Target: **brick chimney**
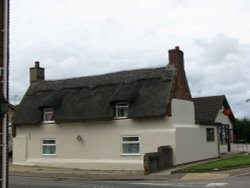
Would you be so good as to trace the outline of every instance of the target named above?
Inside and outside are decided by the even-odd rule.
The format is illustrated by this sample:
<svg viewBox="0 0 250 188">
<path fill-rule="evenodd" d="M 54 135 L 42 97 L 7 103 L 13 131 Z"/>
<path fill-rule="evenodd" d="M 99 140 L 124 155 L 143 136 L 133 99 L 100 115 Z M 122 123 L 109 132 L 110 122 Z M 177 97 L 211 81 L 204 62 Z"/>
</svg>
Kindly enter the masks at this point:
<svg viewBox="0 0 250 188">
<path fill-rule="evenodd" d="M 187 100 L 191 101 L 192 99 L 191 94 L 186 76 L 186 75 L 184 67 L 184 59 L 183 57 L 184 53 L 180 50 L 178 46 L 174 48 L 176 49 L 171 49 L 168 51 L 169 55 L 169 65 L 174 66 L 177 70 L 177 75 L 175 89 L 174 94 L 174 98 L 176 99 Z"/>
<path fill-rule="evenodd" d="M 44 68 L 42 68 L 40 67 L 40 63 L 41 62 L 37 61 L 35 62 L 35 66 L 31 68 L 30 69 L 30 84 L 35 84 L 39 82 L 39 81 L 43 81 L 45 77 L 45 72 Z"/>
</svg>

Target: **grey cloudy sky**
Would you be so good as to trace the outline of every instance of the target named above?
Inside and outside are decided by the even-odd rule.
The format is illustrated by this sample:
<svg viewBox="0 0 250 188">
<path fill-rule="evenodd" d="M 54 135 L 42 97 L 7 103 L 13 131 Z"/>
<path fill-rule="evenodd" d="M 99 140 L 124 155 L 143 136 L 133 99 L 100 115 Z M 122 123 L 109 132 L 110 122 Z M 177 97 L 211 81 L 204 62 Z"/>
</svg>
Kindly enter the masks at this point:
<svg viewBox="0 0 250 188">
<path fill-rule="evenodd" d="M 11 0 L 11 22 L 10 33 L 11 47 L 10 58 L 11 62 L 10 69 L 10 98 L 13 103 L 18 103 L 23 96 L 29 84 L 29 69 L 37 59 L 46 70 L 46 79 L 59 79 L 106 73 L 122 70 L 164 66 L 168 63 L 168 50 L 178 45 L 184 51 L 186 72 L 193 97 L 217 95 L 225 94 L 231 106 L 236 117 L 250 117 L 250 102 L 245 102 L 250 96 L 250 73 L 248 64 L 250 60 L 250 26 L 249 22 L 250 14 L 250 0 L 132 0 Z"/>
</svg>

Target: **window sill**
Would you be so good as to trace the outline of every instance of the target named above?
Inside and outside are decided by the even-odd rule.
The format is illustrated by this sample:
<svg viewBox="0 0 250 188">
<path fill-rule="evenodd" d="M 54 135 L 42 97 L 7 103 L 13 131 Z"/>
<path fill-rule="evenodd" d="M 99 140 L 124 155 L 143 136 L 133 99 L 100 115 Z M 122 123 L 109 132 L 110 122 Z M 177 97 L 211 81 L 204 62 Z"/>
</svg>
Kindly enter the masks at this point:
<svg viewBox="0 0 250 188">
<path fill-rule="evenodd" d="M 138 153 L 134 153 L 136 154 L 121 154 L 121 156 L 140 156 L 142 154 Z"/>
<path fill-rule="evenodd" d="M 42 154 L 43 157 L 56 157 L 58 155 L 54 154 Z"/>
</svg>

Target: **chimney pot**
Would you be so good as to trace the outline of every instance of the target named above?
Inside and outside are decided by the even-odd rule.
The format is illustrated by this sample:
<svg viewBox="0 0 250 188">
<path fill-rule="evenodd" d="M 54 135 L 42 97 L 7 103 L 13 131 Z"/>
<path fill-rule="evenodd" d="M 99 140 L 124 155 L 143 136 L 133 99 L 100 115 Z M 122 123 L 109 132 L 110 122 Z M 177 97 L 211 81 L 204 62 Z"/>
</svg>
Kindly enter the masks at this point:
<svg viewBox="0 0 250 188">
<path fill-rule="evenodd" d="M 40 68 L 40 62 L 39 61 L 35 61 L 35 68 Z"/>
<path fill-rule="evenodd" d="M 35 61 L 35 67 L 30 68 L 30 84 L 35 84 L 39 83 L 39 82 L 44 80 L 45 76 L 45 72 L 44 68 L 40 67 L 40 63 L 39 61 Z"/>
<path fill-rule="evenodd" d="M 176 46 L 175 49 L 178 50 L 179 50 L 179 46 Z"/>
</svg>

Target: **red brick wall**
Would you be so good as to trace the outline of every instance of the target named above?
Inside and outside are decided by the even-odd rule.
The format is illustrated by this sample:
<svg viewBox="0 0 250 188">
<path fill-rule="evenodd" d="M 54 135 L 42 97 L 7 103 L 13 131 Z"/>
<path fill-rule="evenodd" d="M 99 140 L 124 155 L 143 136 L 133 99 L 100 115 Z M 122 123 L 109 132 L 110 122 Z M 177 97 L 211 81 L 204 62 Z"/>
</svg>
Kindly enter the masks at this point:
<svg viewBox="0 0 250 188">
<path fill-rule="evenodd" d="M 192 99 L 191 94 L 186 76 L 184 65 L 184 61 L 183 52 L 178 48 L 180 47 L 177 47 L 174 49 L 169 50 L 169 64 L 174 66 L 177 70 L 176 86 L 175 87 L 174 94 L 174 98 L 177 99 L 186 100 L 191 101 Z"/>
</svg>

